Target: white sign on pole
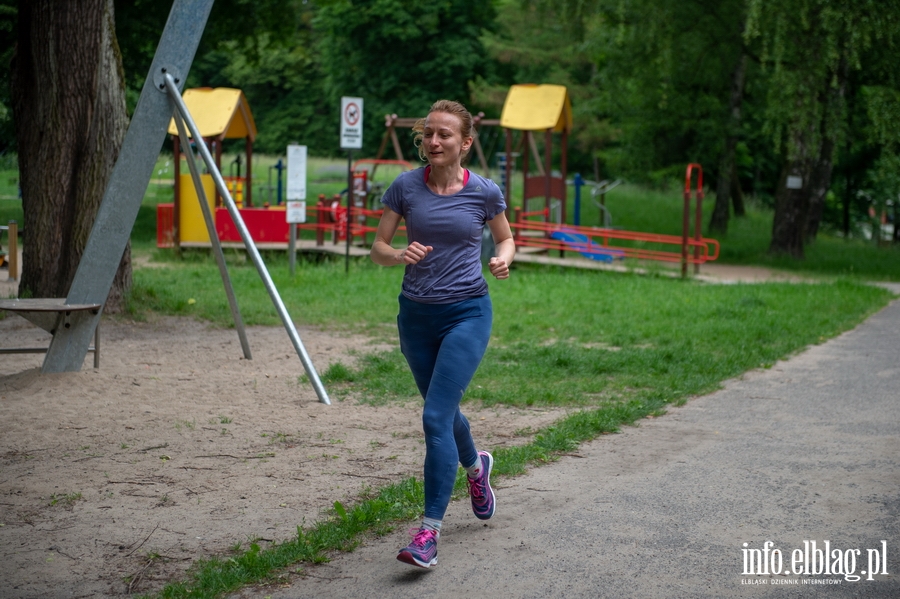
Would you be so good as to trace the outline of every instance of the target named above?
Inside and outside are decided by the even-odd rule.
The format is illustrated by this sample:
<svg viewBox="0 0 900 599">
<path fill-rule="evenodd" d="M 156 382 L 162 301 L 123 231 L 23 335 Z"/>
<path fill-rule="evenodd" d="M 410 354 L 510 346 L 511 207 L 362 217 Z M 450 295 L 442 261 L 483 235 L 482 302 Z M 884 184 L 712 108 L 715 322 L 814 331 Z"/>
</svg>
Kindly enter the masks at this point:
<svg viewBox="0 0 900 599">
<path fill-rule="evenodd" d="M 287 179 L 286 200 L 306 200 L 307 165 L 307 147 L 300 145 L 289 145 L 287 148 Z"/>
<path fill-rule="evenodd" d="M 307 159 L 307 147 L 299 145 L 288 145 L 287 150 L 287 175 L 286 194 L 287 204 L 286 217 L 288 223 L 306 223 L 306 201 Z"/>
<path fill-rule="evenodd" d="M 354 97 L 342 97 L 341 104 L 341 149 L 361 149 L 363 145 L 363 99 Z"/>
<path fill-rule="evenodd" d="M 803 181 L 802 177 L 798 176 L 787 176 L 786 187 L 788 189 L 802 189 L 803 185 Z"/>
</svg>

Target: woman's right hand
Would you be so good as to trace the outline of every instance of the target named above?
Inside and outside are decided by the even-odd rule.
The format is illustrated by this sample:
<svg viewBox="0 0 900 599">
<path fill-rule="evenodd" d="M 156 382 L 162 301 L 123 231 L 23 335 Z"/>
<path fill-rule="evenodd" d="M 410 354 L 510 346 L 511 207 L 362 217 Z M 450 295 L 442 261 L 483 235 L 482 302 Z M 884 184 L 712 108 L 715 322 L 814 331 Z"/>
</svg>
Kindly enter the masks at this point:
<svg viewBox="0 0 900 599">
<path fill-rule="evenodd" d="M 433 250 L 433 246 L 426 246 L 414 241 L 405 249 L 400 252 L 398 261 L 410 265 L 416 264 L 425 258 Z"/>
</svg>

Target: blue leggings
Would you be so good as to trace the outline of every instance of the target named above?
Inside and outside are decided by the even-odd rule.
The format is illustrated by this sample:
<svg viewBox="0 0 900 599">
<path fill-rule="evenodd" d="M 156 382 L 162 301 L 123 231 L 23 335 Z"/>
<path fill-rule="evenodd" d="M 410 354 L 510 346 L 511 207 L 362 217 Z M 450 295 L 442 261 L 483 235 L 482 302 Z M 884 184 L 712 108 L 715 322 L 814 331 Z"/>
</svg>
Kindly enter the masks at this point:
<svg viewBox="0 0 900 599">
<path fill-rule="evenodd" d="M 419 390 L 424 399 L 423 424 L 426 446 L 424 469 L 425 517 L 442 520 L 449 503 L 459 463 L 466 467 L 474 465 L 478 457 L 468 422 L 459 409 L 461 399 L 477 369 L 487 347 L 492 326 L 492 305 L 488 295 L 448 304 L 422 304 L 401 296 L 398 323 L 401 350 L 407 360 Z"/>
</svg>

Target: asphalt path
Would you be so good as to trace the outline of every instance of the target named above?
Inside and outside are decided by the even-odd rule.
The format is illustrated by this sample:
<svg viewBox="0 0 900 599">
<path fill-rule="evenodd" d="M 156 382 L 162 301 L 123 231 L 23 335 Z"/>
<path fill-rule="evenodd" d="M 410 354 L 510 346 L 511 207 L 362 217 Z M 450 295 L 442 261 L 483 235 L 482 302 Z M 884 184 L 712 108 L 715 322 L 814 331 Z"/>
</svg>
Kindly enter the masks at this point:
<svg viewBox="0 0 900 599">
<path fill-rule="evenodd" d="M 516 478 L 497 480 L 498 511 L 487 524 L 473 518 L 467 501 L 452 502 L 439 544 L 439 564 L 426 571 L 396 561 L 396 551 L 409 540 L 404 529 L 381 539 L 371 539 L 352 553 L 336 555 L 330 563 L 310 567 L 287 586 L 245 589 L 232 597 L 285 599 L 316 598 L 433 598 L 477 596 L 495 598 L 598 598 L 859 597 L 900 598 L 900 303 L 898 299 L 855 329 L 765 370 L 755 371 L 728 382 L 722 390 L 670 409 L 669 413 L 582 445 L 575 454 Z M 827 555 L 829 572 L 817 567 Z"/>
</svg>

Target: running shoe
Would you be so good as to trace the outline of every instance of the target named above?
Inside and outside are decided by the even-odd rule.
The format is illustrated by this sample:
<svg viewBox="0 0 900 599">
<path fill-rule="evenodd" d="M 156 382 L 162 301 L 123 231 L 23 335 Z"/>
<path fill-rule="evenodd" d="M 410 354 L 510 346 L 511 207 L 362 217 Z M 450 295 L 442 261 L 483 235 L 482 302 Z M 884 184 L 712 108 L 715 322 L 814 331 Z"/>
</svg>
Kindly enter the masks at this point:
<svg viewBox="0 0 900 599">
<path fill-rule="evenodd" d="M 496 504 L 495 496 L 490 484 L 490 476 L 493 465 L 493 458 L 491 454 L 485 451 L 478 452 L 479 458 L 482 462 L 482 469 L 480 475 L 475 479 L 467 478 L 469 491 L 473 512 L 478 519 L 485 520 L 489 519 L 494 515 Z"/>
<path fill-rule="evenodd" d="M 408 546 L 401 550 L 398 554 L 397 559 L 405 563 L 423 568 L 428 568 L 437 564 L 437 545 L 438 533 L 430 529 L 424 528 L 410 530 L 410 533 L 413 539 Z"/>
</svg>

